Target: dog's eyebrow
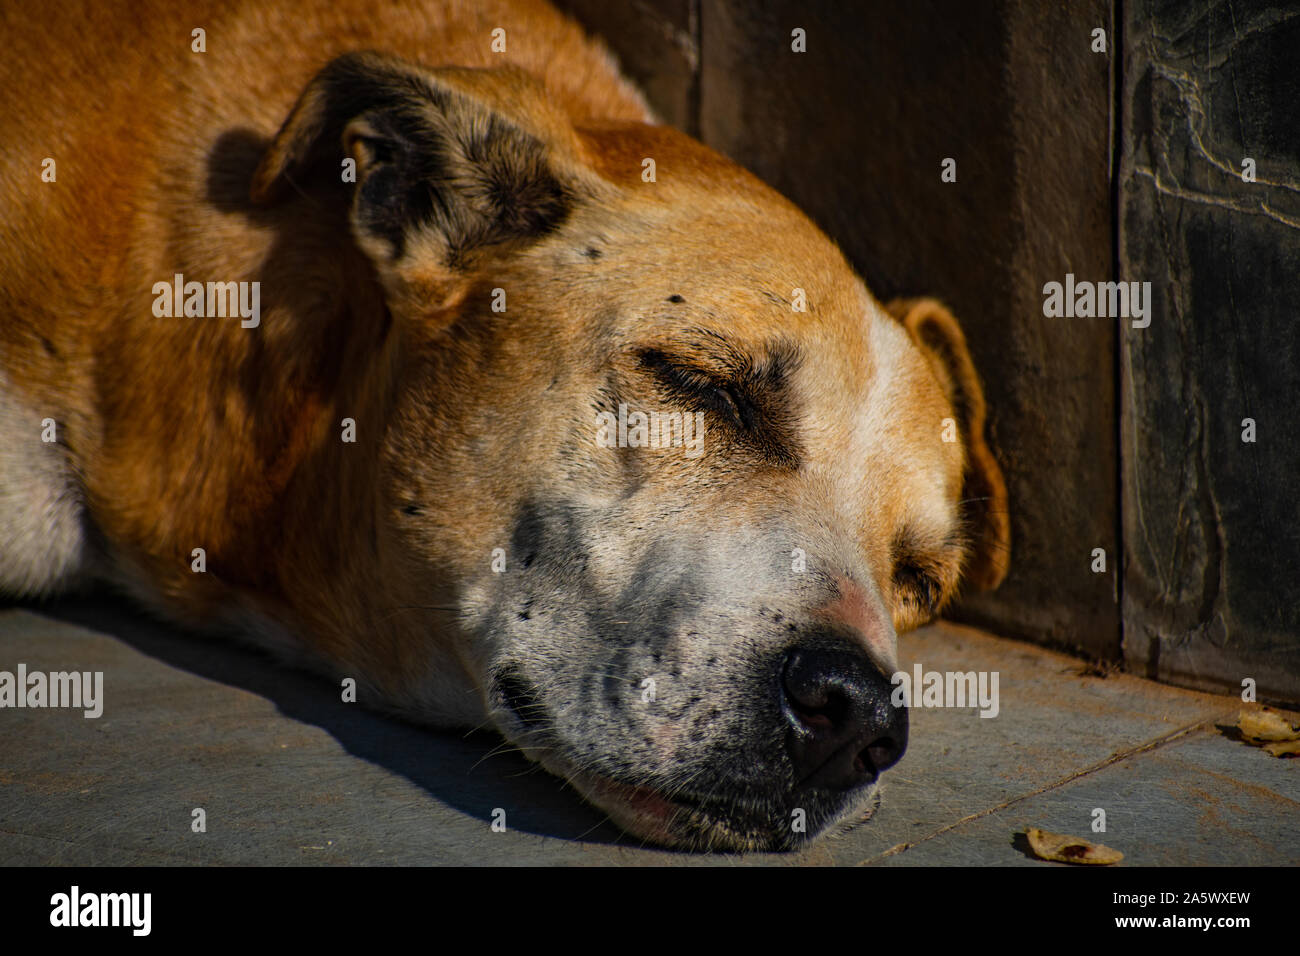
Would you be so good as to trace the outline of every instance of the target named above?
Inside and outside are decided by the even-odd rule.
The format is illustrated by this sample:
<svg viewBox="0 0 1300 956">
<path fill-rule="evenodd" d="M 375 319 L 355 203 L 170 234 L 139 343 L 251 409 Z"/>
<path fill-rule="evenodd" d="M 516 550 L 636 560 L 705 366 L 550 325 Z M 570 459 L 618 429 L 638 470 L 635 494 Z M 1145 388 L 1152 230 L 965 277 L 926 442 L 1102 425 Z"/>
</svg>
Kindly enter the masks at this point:
<svg viewBox="0 0 1300 956">
<path fill-rule="evenodd" d="M 801 358 L 798 348 L 789 340 L 780 338 L 755 350 L 736 342 L 723 333 L 705 327 L 692 327 L 685 330 L 657 350 L 683 365 L 700 367 L 704 370 L 719 372 L 737 383 L 748 381 L 756 388 L 778 389 L 785 387 L 785 380 L 799 363 Z"/>
</svg>

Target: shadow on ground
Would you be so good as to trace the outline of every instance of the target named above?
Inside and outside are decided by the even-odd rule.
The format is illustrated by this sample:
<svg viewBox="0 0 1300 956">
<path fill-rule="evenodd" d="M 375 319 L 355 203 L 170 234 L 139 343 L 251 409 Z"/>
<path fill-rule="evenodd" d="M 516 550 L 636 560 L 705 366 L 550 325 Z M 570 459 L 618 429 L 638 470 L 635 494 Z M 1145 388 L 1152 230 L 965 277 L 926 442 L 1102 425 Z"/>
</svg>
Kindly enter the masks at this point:
<svg viewBox="0 0 1300 956">
<path fill-rule="evenodd" d="M 167 666 L 255 694 L 271 702 L 286 718 L 316 726 L 332 736 L 348 753 L 404 777 L 441 802 L 488 825 L 492 822 L 484 807 L 510 806 L 509 827 L 532 834 L 593 843 L 640 843 L 624 835 L 563 782 L 523 758 L 498 735 L 491 731 L 456 732 L 426 728 L 341 700 L 341 693 L 318 675 L 291 668 L 258 651 L 227 642 L 184 633 L 144 615 L 111 596 L 97 595 L 45 604 L 19 604 L 14 607 L 113 637 Z"/>
</svg>

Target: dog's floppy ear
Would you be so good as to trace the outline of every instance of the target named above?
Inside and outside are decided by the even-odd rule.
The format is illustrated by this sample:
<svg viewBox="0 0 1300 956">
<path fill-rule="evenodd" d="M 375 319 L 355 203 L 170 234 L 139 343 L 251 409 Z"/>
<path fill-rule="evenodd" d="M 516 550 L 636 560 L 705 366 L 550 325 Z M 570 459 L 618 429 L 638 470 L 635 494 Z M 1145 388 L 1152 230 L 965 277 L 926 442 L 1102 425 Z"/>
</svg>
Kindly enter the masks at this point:
<svg viewBox="0 0 1300 956">
<path fill-rule="evenodd" d="M 390 293 L 412 296 L 430 304 L 451 295 L 452 280 L 467 273 L 479 257 L 526 244 L 557 228 L 568 216 L 583 181 L 573 127 L 536 81 L 517 69 L 427 69 L 395 57 L 361 51 L 334 58 L 311 80 L 268 148 L 251 182 L 251 201 L 266 206 L 281 198 L 289 187 L 329 178 L 338 188 L 351 190 L 351 222 L 358 244 L 375 263 Z"/>
<path fill-rule="evenodd" d="M 930 359 L 951 400 L 960 430 L 966 443 L 966 471 L 962 496 L 962 513 L 970 532 L 972 548 L 964 573 L 965 579 L 982 591 L 998 587 L 1007 573 L 1010 554 L 1010 528 L 1006 486 L 1002 473 L 985 437 L 986 406 L 982 389 L 958 321 L 943 304 L 931 298 L 895 299 L 886 305 L 887 310 L 899 320 Z"/>
</svg>

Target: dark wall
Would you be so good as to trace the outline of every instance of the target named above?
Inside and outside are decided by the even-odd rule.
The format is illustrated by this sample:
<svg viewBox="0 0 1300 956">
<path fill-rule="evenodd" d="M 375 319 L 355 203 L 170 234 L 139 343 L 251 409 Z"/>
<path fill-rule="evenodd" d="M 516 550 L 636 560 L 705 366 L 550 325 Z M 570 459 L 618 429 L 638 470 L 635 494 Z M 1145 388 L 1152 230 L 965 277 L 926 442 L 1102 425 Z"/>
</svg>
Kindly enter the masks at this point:
<svg viewBox="0 0 1300 956">
<path fill-rule="evenodd" d="M 1254 677 L 1263 695 L 1300 700 L 1300 443 L 1297 411 L 1300 407 L 1300 167 L 1300 19 L 1262 3 L 1156 3 L 1144 0 L 1127 4 L 1120 254 L 1124 278 L 1152 281 L 1158 292 L 1151 328 L 1124 332 L 1122 348 L 1125 576 L 1124 657 L 1150 676 L 1212 688 Z M 1242 181 L 1242 160 L 1255 159 L 1256 183 Z M 1243 418 L 1255 420 L 1256 442 L 1243 442 Z"/>
<path fill-rule="evenodd" d="M 1010 485 L 1013 540 L 1012 571 L 997 593 L 968 596 L 953 614 L 1004 633 L 1115 661 L 1167 680 L 1223 688 L 1252 675 L 1274 696 L 1300 700 L 1300 534 L 1294 522 L 1300 442 L 1288 439 L 1286 412 L 1299 386 L 1293 296 L 1281 292 L 1297 282 L 1299 126 L 1285 107 L 1300 101 L 1300 23 L 1255 3 L 1041 3 L 1028 0 L 920 0 L 904 3 L 783 0 L 564 0 L 564 5 L 609 41 L 664 117 L 750 168 L 795 201 L 839 243 L 878 297 L 926 293 L 946 300 L 962 320 L 990 402 L 990 435 Z M 1121 319 L 1044 317 L 1043 285 L 1071 273 L 1080 281 L 1152 280 L 1155 308 L 1150 327 L 1137 331 Z M 1259 184 L 1234 183 L 1231 172 L 1248 153 L 1258 159 Z M 1241 418 L 1258 420 L 1259 442 L 1240 444 Z M 957 183 L 943 183 L 939 166 L 946 156 L 957 160 Z M 807 53 L 791 51 L 791 30 L 806 30 Z M 1106 52 L 1093 52 L 1095 28 L 1106 30 Z M 1106 571 L 1094 573 L 1093 549 L 1105 549 Z"/>
</svg>

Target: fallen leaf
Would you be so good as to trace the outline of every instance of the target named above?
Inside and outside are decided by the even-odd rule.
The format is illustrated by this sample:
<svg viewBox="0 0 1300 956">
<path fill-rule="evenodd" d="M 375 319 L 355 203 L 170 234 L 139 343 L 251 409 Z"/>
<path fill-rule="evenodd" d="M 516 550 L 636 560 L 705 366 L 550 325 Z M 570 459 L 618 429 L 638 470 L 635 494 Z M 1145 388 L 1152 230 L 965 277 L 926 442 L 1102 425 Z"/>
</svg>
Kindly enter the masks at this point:
<svg viewBox="0 0 1300 956">
<path fill-rule="evenodd" d="M 1276 757 L 1300 757 L 1300 740 L 1290 740 L 1263 744 L 1261 748 Z"/>
<path fill-rule="evenodd" d="M 1247 743 L 1257 746 L 1270 742 L 1287 742 L 1300 741 L 1300 728 L 1293 727 L 1289 720 L 1282 714 L 1270 708 L 1264 707 L 1254 710 L 1241 710 L 1238 716 L 1237 727 Z M 1283 748 L 1282 752 L 1268 751 L 1275 756 L 1281 756 L 1285 753 L 1294 753 L 1294 750 Z"/>
<path fill-rule="evenodd" d="M 1027 828 L 1026 833 L 1031 848 L 1036 855 L 1045 860 L 1073 863 L 1110 865 L 1123 860 L 1123 854 L 1111 848 L 1067 835 L 1049 832 L 1036 828 Z"/>
</svg>

